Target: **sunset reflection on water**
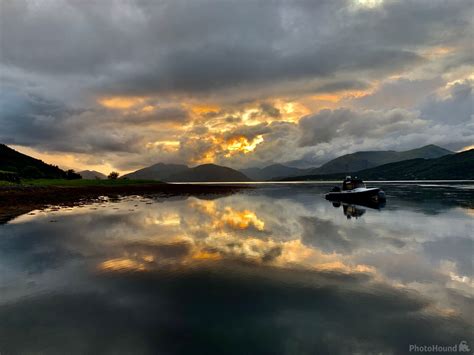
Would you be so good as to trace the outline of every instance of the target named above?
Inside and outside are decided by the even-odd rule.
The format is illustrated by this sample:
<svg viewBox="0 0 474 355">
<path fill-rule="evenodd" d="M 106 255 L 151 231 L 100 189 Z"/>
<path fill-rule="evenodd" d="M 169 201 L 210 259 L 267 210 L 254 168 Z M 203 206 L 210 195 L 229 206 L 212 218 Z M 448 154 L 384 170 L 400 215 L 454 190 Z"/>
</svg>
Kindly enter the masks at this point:
<svg viewBox="0 0 474 355">
<path fill-rule="evenodd" d="M 0 290 L 0 333 L 7 350 L 19 348 L 27 352 L 30 345 L 60 353 L 74 328 L 74 339 L 99 347 L 105 344 L 119 354 L 138 346 L 142 353 L 187 351 L 203 341 L 214 342 L 213 334 L 220 328 L 227 329 L 225 343 L 239 353 L 246 351 L 288 353 L 298 349 L 309 352 L 321 349 L 337 353 L 361 351 L 404 352 L 410 342 L 450 344 L 469 339 L 472 329 L 472 232 L 474 225 L 469 206 L 465 206 L 467 190 L 459 192 L 459 203 L 447 204 L 435 194 L 431 201 L 406 200 L 396 187 L 388 187 L 389 203 L 382 211 L 358 206 L 335 207 L 323 198 L 324 186 L 271 186 L 220 198 L 199 199 L 194 197 L 132 197 L 80 207 L 43 210 L 20 216 L 0 228 Z M 106 323 L 110 330 L 100 339 L 92 338 L 85 324 L 95 328 Z M 25 343 L 18 340 L 25 328 L 33 335 L 48 329 L 47 335 Z M 97 311 L 81 314 L 71 311 L 78 301 Z M 128 336 L 121 347 L 111 345 L 116 336 Z M 184 333 L 192 335 L 180 346 L 174 342 Z M 249 336 L 255 344 L 244 343 Z M 357 218 L 347 218 L 348 213 L 356 214 Z M 366 211 L 362 214 L 354 212 L 361 208 Z M 121 319 L 132 322 L 126 326 Z"/>
</svg>

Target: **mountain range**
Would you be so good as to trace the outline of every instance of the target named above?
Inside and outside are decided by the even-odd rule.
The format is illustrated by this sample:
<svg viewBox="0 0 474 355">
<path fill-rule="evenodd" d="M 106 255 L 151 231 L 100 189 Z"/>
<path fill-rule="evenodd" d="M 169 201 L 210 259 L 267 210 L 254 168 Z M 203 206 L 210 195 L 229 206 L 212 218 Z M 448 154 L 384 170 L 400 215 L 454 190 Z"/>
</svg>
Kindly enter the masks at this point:
<svg viewBox="0 0 474 355">
<path fill-rule="evenodd" d="M 180 164 L 172 164 L 159 163 L 143 168 L 131 173 L 123 175 L 122 178 L 135 179 L 149 179 L 154 180 L 169 181 L 170 177 L 175 174 L 185 171 L 189 170 L 188 166 Z"/>
<path fill-rule="evenodd" d="M 446 155 L 438 158 L 427 159 L 419 158 L 385 164 L 372 168 L 357 171 L 357 172 L 326 174 L 299 176 L 287 178 L 282 180 L 288 181 L 331 180 L 338 180 L 342 179 L 347 175 L 356 175 L 360 178 L 367 180 L 462 180 L 474 180 L 474 149 L 458 153 Z"/>
<path fill-rule="evenodd" d="M 343 172 L 354 172 L 390 163 L 407 160 L 420 158 L 425 159 L 430 159 L 437 158 L 454 153 L 450 151 L 435 145 L 427 145 L 420 148 L 399 152 L 390 150 L 388 151 L 362 151 L 351 154 L 347 154 L 332 160 L 324 164 L 321 167 L 310 170 L 310 174 L 327 174 Z"/>
<path fill-rule="evenodd" d="M 428 145 L 420 148 L 399 152 L 391 150 L 385 151 L 362 151 L 344 155 L 329 161 L 321 166 L 316 168 L 301 169 L 280 164 L 275 164 L 262 168 L 256 167 L 239 170 L 254 180 L 272 180 L 285 178 L 295 176 L 316 175 L 354 172 L 370 168 L 389 163 L 418 158 L 428 159 L 437 158 L 454 153 L 450 151 L 435 145 Z"/>
</svg>

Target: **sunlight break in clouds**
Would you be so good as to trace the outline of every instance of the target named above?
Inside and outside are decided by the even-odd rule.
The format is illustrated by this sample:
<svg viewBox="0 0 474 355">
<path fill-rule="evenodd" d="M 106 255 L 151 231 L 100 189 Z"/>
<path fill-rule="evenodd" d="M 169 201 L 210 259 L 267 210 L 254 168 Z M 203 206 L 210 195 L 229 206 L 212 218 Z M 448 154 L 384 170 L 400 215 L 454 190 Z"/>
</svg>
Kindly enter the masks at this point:
<svg viewBox="0 0 474 355">
<path fill-rule="evenodd" d="M 125 97 L 111 97 L 109 98 L 103 98 L 98 100 L 99 103 L 104 106 L 108 108 L 117 109 L 127 109 L 139 104 L 143 103 L 144 99 L 143 98 Z"/>
</svg>

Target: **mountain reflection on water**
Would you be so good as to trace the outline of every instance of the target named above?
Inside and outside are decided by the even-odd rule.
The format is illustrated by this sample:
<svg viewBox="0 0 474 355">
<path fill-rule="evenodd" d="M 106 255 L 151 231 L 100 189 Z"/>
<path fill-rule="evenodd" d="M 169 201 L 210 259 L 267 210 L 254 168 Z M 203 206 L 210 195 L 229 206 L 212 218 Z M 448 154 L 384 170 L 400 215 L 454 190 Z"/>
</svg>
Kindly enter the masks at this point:
<svg viewBox="0 0 474 355">
<path fill-rule="evenodd" d="M 448 186 L 386 186 L 388 204 L 380 210 L 350 205 L 335 207 L 322 196 L 329 188 L 319 185 L 289 186 L 268 186 L 221 198 L 200 199 L 193 197 L 156 198 L 131 197 L 70 208 L 54 208 L 22 215 L 0 227 L 0 353 L 5 354 L 41 353 L 54 354 L 87 354 L 223 353 L 288 354 L 407 353 L 410 345 L 453 345 L 465 340 L 473 348 L 473 293 L 472 268 L 474 213 L 472 185 Z"/>
</svg>

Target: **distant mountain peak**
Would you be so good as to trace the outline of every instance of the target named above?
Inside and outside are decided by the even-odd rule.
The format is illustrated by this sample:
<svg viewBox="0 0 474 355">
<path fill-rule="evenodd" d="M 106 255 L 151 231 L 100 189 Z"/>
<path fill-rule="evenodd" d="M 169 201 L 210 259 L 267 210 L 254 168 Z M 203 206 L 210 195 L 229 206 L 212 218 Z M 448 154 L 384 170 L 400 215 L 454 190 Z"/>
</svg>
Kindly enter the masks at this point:
<svg viewBox="0 0 474 355">
<path fill-rule="evenodd" d="M 455 153 L 451 151 L 437 145 L 433 144 L 430 144 L 423 146 L 419 148 L 412 149 L 411 151 L 422 150 L 434 150 L 446 152 L 447 154 L 451 154 Z"/>
<path fill-rule="evenodd" d="M 83 179 L 106 179 L 107 176 L 104 174 L 100 172 L 93 170 L 84 170 L 77 173 L 82 176 Z"/>
<path fill-rule="evenodd" d="M 228 167 L 218 165 L 210 163 L 197 166 L 174 174 L 169 177 L 168 181 L 179 182 L 234 182 L 251 181 L 246 175 L 241 172 Z"/>
<path fill-rule="evenodd" d="M 130 179 L 152 179 L 164 181 L 184 182 L 189 181 L 247 181 L 251 180 L 247 176 L 231 168 L 217 165 L 212 163 L 204 164 L 189 168 L 188 166 L 179 164 L 172 164 L 158 163 L 125 175 L 122 177 Z"/>
</svg>

